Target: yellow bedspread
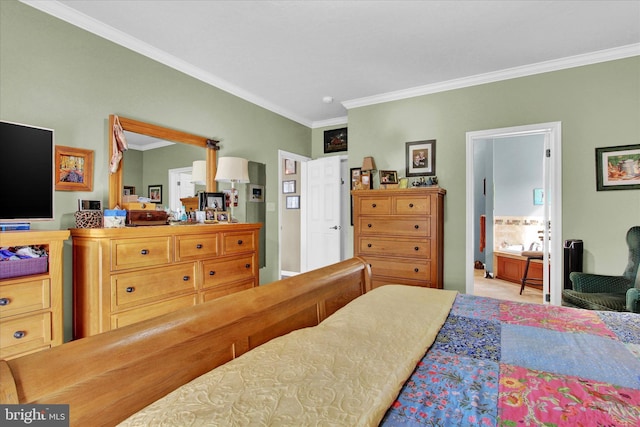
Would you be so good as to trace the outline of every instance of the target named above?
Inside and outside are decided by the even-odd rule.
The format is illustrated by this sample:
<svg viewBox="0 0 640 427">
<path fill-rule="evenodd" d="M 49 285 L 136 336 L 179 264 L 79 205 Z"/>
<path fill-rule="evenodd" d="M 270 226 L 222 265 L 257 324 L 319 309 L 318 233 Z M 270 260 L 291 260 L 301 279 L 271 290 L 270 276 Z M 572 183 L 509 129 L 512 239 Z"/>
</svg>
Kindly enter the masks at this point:
<svg viewBox="0 0 640 427">
<path fill-rule="evenodd" d="M 432 344 L 452 305 L 457 292 L 399 285 L 388 285 L 376 289 L 356 299 L 315 327 L 299 330 L 273 340 L 197 378 L 152 404 L 123 422 L 121 426 L 157 426 L 164 425 L 187 426 L 308 426 L 373 426 L 378 424 L 428 347 Z"/>
</svg>

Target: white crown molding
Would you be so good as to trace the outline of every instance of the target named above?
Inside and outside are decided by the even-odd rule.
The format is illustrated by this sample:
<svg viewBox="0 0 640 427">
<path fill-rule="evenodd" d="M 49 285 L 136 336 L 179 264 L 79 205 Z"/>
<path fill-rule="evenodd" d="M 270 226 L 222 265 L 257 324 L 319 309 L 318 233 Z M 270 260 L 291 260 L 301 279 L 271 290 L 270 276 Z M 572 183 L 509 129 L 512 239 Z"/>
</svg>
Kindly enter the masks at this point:
<svg viewBox="0 0 640 427">
<path fill-rule="evenodd" d="M 336 118 L 313 122 L 311 126 L 313 129 L 330 126 L 339 125 L 345 125 L 348 123 L 348 119 L 347 115 L 342 117 L 336 117 Z"/>
<path fill-rule="evenodd" d="M 549 72 L 626 58 L 640 55 L 640 43 L 569 57 L 518 67 L 458 79 L 391 92 L 345 101 L 341 104 L 348 110 L 354 108 L 410 98 L 478 85 Z"/>
<path fill-rule="evenodd" d="M 185 62 L 129 35 L 77 11 L 57 1 L 51 0 L 19 0 L 23 3 L 64 21 L 154 60 L 247 101 L 308 127 L 312 126 L 312 122 L 300 116 L 271 103 L 256 95 L 240 88 L 201 69 Z"/>
</svg>

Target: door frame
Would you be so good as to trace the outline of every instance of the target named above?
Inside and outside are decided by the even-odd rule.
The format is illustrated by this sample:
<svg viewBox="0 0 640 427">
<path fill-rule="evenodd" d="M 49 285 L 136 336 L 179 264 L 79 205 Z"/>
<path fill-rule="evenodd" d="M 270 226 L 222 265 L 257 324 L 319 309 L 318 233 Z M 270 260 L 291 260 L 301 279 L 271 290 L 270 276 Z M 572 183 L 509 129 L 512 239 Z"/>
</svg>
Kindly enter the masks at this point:
<svg viewBox="0 0 640 427">
<path fill-rule="evenodd" d="M 474 216 L 475 196 L 474 191 L 475 186 L 474 169 L 474 145 L 476 141 L 489 139 L 536 134 L 541 134 L 545 135 L 545 155 L 544 161 L 545 193 L 553 196 L 545 198 L 545 217 L 549 218 L 544 227 L 544 255 L 543 264 L 549 268 L 543 267 L 543 294 L 544 302 L 560 306 L 563 286 L 562 208 L 562 162 L 561 139 L 561 121 L 537 124 L 476 131 L 466 133 L 466 216 L 465 277 L 467 294 L 473 294 L 474 286 L 474 246 L 476 231 L 476 226 Z M 554 238 L 549 240 L 549 224 L 552 224 Z"/>
</svg>

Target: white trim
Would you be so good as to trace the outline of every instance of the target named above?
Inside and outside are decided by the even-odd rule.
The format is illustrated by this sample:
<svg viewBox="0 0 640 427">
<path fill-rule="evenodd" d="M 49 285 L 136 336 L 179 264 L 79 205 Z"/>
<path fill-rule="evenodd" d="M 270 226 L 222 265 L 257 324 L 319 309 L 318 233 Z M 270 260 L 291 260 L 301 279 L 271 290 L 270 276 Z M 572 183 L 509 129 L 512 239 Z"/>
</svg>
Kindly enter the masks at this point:
<svg viewBox="0 0 640 427">
<path fill-rule="evenodd" d="M 381 94 L 345 101 L 341 104 L 348 110 L 354 108 L 410 98 L 478 85 L 549 72 L 636 56 L 640 56 L 640 43 L 625 46 L 538 63 L 457 79 Z"/>
<path fill-rule="evenodd" d="M 346 116 L 342 117 L 337 117 L 337 118 L 320 121 L 316 121 L 312 123 L 311 128 L 319 128 L 327 126 L 342 125 L 346 125 L 348 122 L 348 118 L 349 117 Z"/>
<path fill-rule="evenodd" d="M 550 277 L 544 276 L 544 290 L 549 289 L 551 305 L 560 305 L 563 286 L 563 273 L 562 222 L 562 170 L 561 141 L 561 122 L 546 123 L 470 132 L 466 133 L 466 233 L 465 256 L 465 271 L 466 293 L 473 294 L 474 283 L 474 240 L 475 232 L 474 209 L 474 140 L 497 138 L 521 135 L 540 134 L 548 135 L 548 147 L 551 151 L 551 158 L 549 164 L 549 180 L 550 190 L 553 195 L 553 202 L 549 207 L 549 216 L 555 238 L 548 240 L 548 257 L 545 253 L 545 261 L 550 261 Z M 544 234 L 548 233 L 547 226 Z"/>
</svg>

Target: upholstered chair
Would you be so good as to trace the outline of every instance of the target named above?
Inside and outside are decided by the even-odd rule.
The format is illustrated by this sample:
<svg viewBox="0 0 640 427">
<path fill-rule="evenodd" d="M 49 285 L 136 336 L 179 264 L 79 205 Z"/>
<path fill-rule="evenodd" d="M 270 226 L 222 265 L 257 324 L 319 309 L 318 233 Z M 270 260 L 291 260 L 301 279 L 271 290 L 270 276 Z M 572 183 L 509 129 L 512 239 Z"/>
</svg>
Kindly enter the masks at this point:
<svg viewBox="0 0 640 427">
<path fill-rule="evenodd" d="M 634 226 L 627 231 L 626 241 L 629 248 L 628 263 L 624 273 L 620 276 L 612 276 L 575 272 L 570 273 L 570 279 L 572 283 L 572 289 L 563 289 L 563 305 L 595 310 L 620 311 L 628 311 L 640 313 L 640 226 Z"/>
</svg>

